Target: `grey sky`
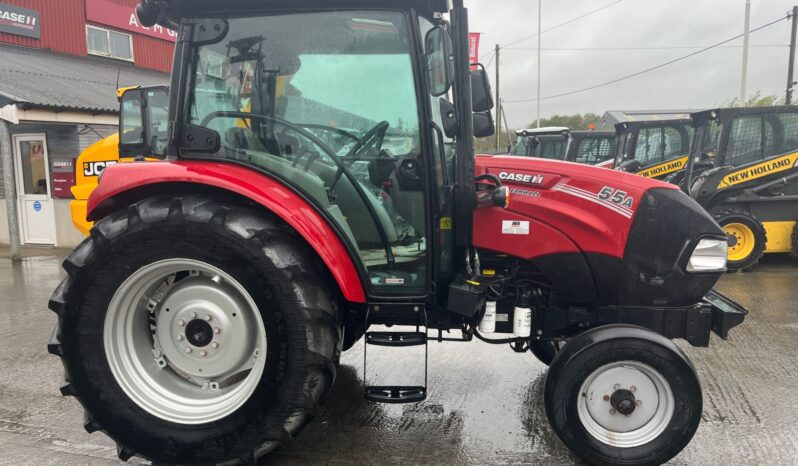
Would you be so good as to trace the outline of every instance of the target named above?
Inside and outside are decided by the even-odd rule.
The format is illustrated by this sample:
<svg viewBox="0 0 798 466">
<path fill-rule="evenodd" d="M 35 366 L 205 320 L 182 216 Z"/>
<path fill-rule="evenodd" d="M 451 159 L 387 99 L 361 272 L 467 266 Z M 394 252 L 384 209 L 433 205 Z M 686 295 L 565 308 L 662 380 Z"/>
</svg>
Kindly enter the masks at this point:
<svg viewBox="0 0 798 466">
<path fill-rule="evenodd" d="M 580 20 L 544 34 L 542 45 L 542 97 L 580 89 L 621 77 L 690 53 L 694 49 L 598 51 L 545 51 L 548 48 L 708 46 L 742 33 L 745 0 L 623 0 L 622 2 Z M 542 116 L 615 110 L 697 108 L 712 107 L 739 95 L 742 51 L 742 38 L 726 45 L 738 47 L 717 48 L 641 76 L 586 92 L 542 102 Z M 483 33 L 480 53 L 485 62 L 496 43 L 505 44 L 537 32 L 537 0 L 468 0 L 467 4 L 471 13 L 471 30 Z M 748 95 L 756 91 L 784 96 L 791 22 L 783 21 L 751 35 L 751 45 L 785 45 L 785 47 L 752 47 L 749 52 Z M 501 85 L 503 101 L 536 98 L 537 37 L 511 46 L 530 50 L 504 50 L 502 54 Z M 543 0 L 543 30 L 612 2 L 614 0 Z M 784 16 L 798 0 L 752 0 L 751 29 Z M 536 119 L 536 102 L 507 103 L 505 109 L 511 127 L 523 127 Z M 494 69 L 492 64 L 489 69 L 493 77 Z"/>
</svg>

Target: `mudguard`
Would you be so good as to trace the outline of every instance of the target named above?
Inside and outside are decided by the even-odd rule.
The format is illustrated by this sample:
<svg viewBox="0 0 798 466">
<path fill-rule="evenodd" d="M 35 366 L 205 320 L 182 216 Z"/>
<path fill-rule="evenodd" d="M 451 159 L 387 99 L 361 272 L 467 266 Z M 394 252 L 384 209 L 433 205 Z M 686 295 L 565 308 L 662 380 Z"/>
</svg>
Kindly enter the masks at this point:
<svg viewBox="0 0 798 466">
<path fill-rule="evenodd" d="M 151 195 L 160 193 L 167 189 L 195 189 L 199 187 L 214 188 L 239 195 L 258 203 L 285 221 L 313 248 L 327 267 L 347 300 L 356 303 L 366 303 L 365 291 L 357 268 L 346 246 L 327 220 L 306 200 L 283 183 L 251 169 L 228 163 L 196 161 L 169 161 L 122 164 L 108 167 L 103 173 L 101 182 L 88 198 L 87 219 L 91 221 L 99 220 L 110 213 Z"/>
</svg>

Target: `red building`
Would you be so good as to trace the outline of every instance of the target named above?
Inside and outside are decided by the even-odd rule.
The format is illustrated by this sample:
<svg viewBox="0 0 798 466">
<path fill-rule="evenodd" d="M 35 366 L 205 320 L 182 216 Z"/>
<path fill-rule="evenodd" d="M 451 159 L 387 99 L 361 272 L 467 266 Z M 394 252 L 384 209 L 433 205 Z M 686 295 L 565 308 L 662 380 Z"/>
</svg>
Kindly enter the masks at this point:
<svg viewBox="0 0 798 466">
<path fill-rule="evenodd" d="M 112 57 L 133 63 L 137 67 L 151 69 L 168 73 L 170 69 L 176 34 L 163 28 L 144 28 L 140 26 L 133 12 L 140 0 L 0 0 L 0 11 L 7 11 L 9 5 L 37 12 L 39 37 L 34 37 L 0 32 L 0 43 L 43 49 L 71 55 Z M 126 48 L 124 41 L 129 41 L 130 49 Z M 106 41 L 103 36 L 107 37 L 110 31 L 110 39 Z"/>
<path fill-rule="evenodd" d="M 14 199 L 7 209 L 0 207 L 0 243 L 8 243 L 12 235 L 19 237 L 22 244 L 74 247 L 82 238 L 71 225 L 68 205 L 77 156 L 91 144 L 118 131 L 118 105 L 115 88 L 136 85 L 167 84 L 177 33 L 162 27 L 143 28 L 134 13 L 138 0 L 0 0 L 0 140 L 9 140 L 11 144 L 0 144 L 0 198 Z M 8 225 L 13 210 L 19 220 L 19 229 Z"/>
</svg>

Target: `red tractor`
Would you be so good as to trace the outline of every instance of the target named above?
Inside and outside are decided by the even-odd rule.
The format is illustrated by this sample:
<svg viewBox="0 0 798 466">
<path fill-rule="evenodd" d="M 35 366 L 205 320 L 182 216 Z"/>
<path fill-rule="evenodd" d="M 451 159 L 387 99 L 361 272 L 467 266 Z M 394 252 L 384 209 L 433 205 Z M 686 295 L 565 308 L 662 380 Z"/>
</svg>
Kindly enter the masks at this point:
<svg viewBox="0 0 798 466">
<path fill-rule="evenodd" d="M 484 70 L 469 71 L 467 11 L 459 0 L 241 0 L 144 0 L 137 10 L 141 24 L 179 29 L 167 119 L 158 116 L 135 90 L 124 94 L 119 154 L 158 156 L 164 161 L 120 164 L 105 169 L 87 205 L 92 234 L 63 262 L 68 275 L 49 300 L 59 319 L 48 349 L 62 358 L 65 370 L 61 393 L 77 397 L 86 410 L 85 429 L 104 432 L 117 442 L 120 459 L 138 456 L 160 463 L 251 463 L 298 435 L 334 382 L 340 354 L 364 336 L 365 348 L 425 346 L 429 340 L 468 342 L 477 339 L 533 353 L 549 366 L 543 401 L 552 427 L 569 448 L 590 463 L 648 464 L 665 462 L 687 446 L 701 421 L 702 391 L 694 367 L 671 339 L 681 338 L 696 346 L 708 346 L 712 330 L 723 338 L 748 312 L 711 289 L 726 267 L 726 235 L 699 205 L 671 184 L 589 166 L 531 158 L 474 156 L 473 139 L 493 133 L 491 90 Z M 363 393 L 371 402 L 420 402 L 428 396 L 426 382 L 374 384 L 370 364 Z"/>
</svg>

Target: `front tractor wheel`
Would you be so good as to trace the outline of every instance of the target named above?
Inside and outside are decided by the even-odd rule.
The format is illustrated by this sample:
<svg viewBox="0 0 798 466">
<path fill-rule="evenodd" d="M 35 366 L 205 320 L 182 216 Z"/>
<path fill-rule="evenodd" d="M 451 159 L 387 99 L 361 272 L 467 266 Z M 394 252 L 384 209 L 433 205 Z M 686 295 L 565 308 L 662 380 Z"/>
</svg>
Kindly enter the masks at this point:
<svg viewBox="0 0 798 466">
<path fill-rule="evenodd" d="M 694 369 L 682 351 L 672 342 L 654 333 L 638 327 L 617 325 L 591 330 L 575 338 L 558 353 L 550 367 L 545 384 L 545 403 L 547 415 L 554 430 L 567 446 L 589 464 L 637 465 L 662 464 L 676 455 L 688 444 L 698 427 L 702 410 L 702 396 L 700 383 Z"/>
<path fill-rule="evenodd" d="M 291 439 L 311 418 L 316 405 L 333 383 L 342 332 L 331 294 L 311 251 L 285 226 L 259 211 L 201 196 L 181 198 L 150 198 L 100 221 L 87 239 L 64 261 L 68 276 L 51 298 L 51 308 L 59 314 L 59 323 L 49 345 L 50 351 L 61 356 L 65 369 L 64 394 L 77 396 L 86 410 L 86 430 L 103 430 L 117 442 L 120 459 L 137 455 L 157 462 L 183 464 L 238 462 L 249 463 Z"/>
</svg>

